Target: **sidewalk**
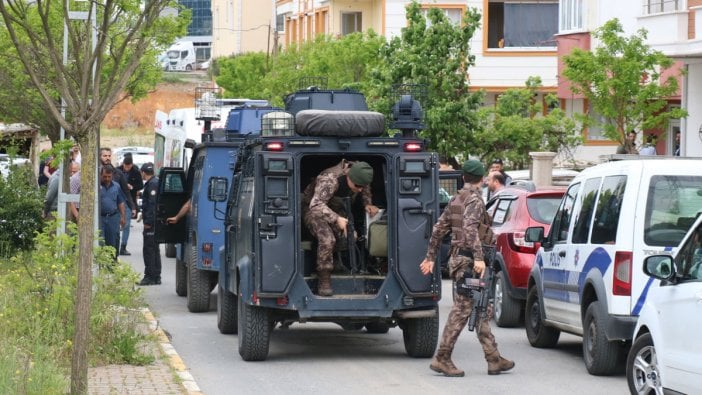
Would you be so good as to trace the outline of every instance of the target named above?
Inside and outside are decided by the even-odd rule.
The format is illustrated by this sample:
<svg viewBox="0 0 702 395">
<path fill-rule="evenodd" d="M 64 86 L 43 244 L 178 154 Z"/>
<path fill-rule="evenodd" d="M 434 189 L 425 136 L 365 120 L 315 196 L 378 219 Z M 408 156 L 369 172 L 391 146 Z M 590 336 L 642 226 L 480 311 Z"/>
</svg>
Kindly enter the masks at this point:
<svg viewBox="0 0 702 395">
<path fill-rule="evenodd" d="M 156 359 L 151 365 L 143 366 L 121 365 L 111 365 L 89 368 L 88 377 L 88 393 L 96 395 L 128 394 L 132 395 L 143 394 L 181 394 L 196 395 L 202 393 L 181 359 L 171 344 L 167 336 L 158 325 L 151 312 L 145 309 L 144 313 L 149 325 L 149 330 L 154 331 L 158 338 L 158 346 L 149 345 Z"/>
</svg>

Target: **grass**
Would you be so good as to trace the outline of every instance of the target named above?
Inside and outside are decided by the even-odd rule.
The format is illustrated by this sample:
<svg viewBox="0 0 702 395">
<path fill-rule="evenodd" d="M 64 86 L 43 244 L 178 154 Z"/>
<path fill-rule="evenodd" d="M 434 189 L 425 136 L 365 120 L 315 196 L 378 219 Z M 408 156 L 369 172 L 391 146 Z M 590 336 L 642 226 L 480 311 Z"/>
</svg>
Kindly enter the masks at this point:
<svg viewBox="0 0 702 395">
<path fill-rule="evenodd" d="M 35 394 L 58 394 L 67 392 L 70 371 L 74 322 L 74 298 L 76 281 L 77 243 L 74 225 L 71 233 L 56 237 L 54 224 L 50 224 L 36 236 L 33 251 L 21 251 L 11 258 L 0 259 L 0 393 Z M 142 309 L 144 305 L 141 289 L 134 286 L 139 276 L 128 264 L 121 263 L 112 267 L 112 271 L 100 270 L 94 278 L 90 325 L 91 338 L 88 349 L 90 365 L 119 364 L 145 365 L 154 362 L 153 349 L 157 346 L 155 337 L 148 332 Z M 106 248 L 97 248 L 95 260 L 100 268 L 113 261 Z"/>
<path fill-rule="evenodd" d="M 100 136 L 101 146 L 114 148 L 124 146 L 139 146 L 154 147 L 154 132 L 150 129 L 130 128 L 108 129 L 101 129 Z"/>
</svg>

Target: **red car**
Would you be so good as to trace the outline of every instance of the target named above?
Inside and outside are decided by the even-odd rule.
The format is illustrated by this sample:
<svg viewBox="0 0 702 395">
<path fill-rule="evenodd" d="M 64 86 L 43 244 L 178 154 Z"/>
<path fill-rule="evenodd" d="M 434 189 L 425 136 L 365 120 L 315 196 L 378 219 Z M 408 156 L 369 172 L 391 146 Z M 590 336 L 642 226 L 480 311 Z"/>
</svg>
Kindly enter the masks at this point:
<svg viewBox="0 0 702 395">
<path fill-rule="evenodd" d="M 537 190 L 530 182 L 520 186 L 510 186 L 500 191 L 487 202 L 487 209 L 493 219 L 493 231 L 497 237 L 496 248 L 497 252 L 496 256 L 494 298 L 494 318 L 499 327 L 508 327 L 518 325 L 523 321 L 528 277 L 535 259 L 536 252 L 539 247 L 538 243 L 525 242 L 524 235 L 526 228 L 533 226 L 543 226 L 546 234 L 566 188 L 552 187 Z"/>
</svg>

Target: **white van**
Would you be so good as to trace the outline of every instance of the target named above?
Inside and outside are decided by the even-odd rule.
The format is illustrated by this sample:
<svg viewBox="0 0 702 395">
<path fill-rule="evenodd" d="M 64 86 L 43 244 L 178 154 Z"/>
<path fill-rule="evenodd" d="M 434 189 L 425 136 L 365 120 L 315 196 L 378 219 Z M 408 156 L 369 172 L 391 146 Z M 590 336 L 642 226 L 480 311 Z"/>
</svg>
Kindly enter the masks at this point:
<svg viewBox="0 0 702 395">
<path fill-rule="evenodd" d="M 525 323 L 527 337 L 533 347 L 553 347 L 557 342 L 561 331 L 583 336 L 583 354 L 588 372 L 597 375 L 612 374 L 623 366 L 622 362 L 633 335 L 635 324 L 653 280 L 641 271 L 643 259 L 651 255 L 672 254 L 702 209 L 702 160 L 652 157 L 648 159 L 621 160 L 601 164 L 585 170 L 573 179 L 559 206 L 548 235 L 543 238 L 543 228 L 536 227 L 527 229 L 527 241 L 541 242 L 528 282 Z"/>
</svg>

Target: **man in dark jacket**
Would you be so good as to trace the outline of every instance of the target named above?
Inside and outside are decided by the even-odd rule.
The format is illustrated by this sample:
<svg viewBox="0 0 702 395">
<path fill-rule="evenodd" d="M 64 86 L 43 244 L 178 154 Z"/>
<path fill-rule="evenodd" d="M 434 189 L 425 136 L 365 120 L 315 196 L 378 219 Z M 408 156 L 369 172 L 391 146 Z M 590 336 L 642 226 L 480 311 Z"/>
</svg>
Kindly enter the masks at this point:
<svg viewBox="0 0 702 395">
<path fill-rule="evenodd" d="M 158 186 L 158 178 L 154 176 L 154 164 L 149 162 L 141 166 L 141 174 L 145 182 L 142 197 L 143 241 L 143 256 L 145 268 L 143 279 L 138 284 L 144 286 L 161 284 L 161 262 L 159 246 L 155 239 L 156 206 Z"/>
<path fill-rule="evenodd" d="M 128 189 L 131 196 L 132 201 L 136 203 L 137 201 L 137 192 L 143 188 L 143 181 L 139 169 L 133 165 L 132 153 L 126 153 L 124 157 L 122 165 L 117 168 L 125 175 Z M 120 255 L 124 255 L 126 256 L 131 255 L 126 248 L 130 234 L 131 220 L 132 216 L 127 216 L 127 222 L 121 234 L 121 242 Z M 135 206 L 138 212 L 138 207 Z"/>
</svg>

